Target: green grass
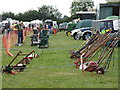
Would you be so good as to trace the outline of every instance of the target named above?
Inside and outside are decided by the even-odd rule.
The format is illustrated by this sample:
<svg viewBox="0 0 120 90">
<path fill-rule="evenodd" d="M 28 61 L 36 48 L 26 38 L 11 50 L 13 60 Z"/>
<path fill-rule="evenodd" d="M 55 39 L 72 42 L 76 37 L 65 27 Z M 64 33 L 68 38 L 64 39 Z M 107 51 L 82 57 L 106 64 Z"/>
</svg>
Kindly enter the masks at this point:
<svg viewBox="0 0 120 90">
<path fill-rule="evenodd" d="M 69 51 L 71 50 L 75 50 L 85 42 L 86 41 L 80 40 L 73 40 L 73 38 L 65 35 L 65 32 L 61 32 L 57 33 L 57 36 L 50 36 L 49 42 L 50 46 L 47 50 L 46 48 L 41 56 L 42 49 L 38 49 L 38 48 L 34 46 L 32 48 L 30 45 L 30 36 L 27 37 L 25 42 L 24 42 L 23 46 L 18 47 L 16 46 L 12 46 L 12 49 L 9 51 L 13 54 L 16 55 L 19 50 L 20 50 L 24 53 L 28 53 L 33 50 L 35 50 L 40 56 L 39 58 L 35 58 L 27 65 L 27 69 L 25 71 L 15 75 L 5 74 L 3 74 L 2 83 L 3 88 L 118 88 L 118 59 L 117 61 L 116 59 L 114 64 L 116 68 L 113 68 L 113 63 L 112 61 L 108 72 L 104 72 L 106 73 L 103 75 L 99 75 L 95 73 L 92 75 L 91 73 L 87 72 L 85 72 L 86 76 L 84 76 L 82 72 L 74 66 L 71 64 L 73 64 L 74 60 L 71 60 L 70 57 Z M 3 48 L 3 56 L 2 58 L 3 66 L 9 63 L 13 58 L 14 57 L 7 56 Z M 119 57 L 118 56 L 118 48 L 116 48 L 115 51 L 115 58 Z M 17 63 L 22 57 L 21 55 L 13 64 Z M 72 66 L 65 66 L 67 65 L 71 65 Z"/>
</svg>

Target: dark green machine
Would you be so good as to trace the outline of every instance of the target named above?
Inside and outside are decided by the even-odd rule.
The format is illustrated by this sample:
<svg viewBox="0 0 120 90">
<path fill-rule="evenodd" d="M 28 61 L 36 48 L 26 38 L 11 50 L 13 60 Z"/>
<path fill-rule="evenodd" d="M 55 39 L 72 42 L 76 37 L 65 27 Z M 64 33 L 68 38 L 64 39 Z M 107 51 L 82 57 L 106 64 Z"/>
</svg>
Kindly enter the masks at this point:
<svg viewBox="0 0 120 90">
<path fill-rule="evenodd" d="M 71 31 L 76 27 L 77 23 L 69 23 L 68 25 L 68 29 L 66 33 L 67 36 L 70 36 Z"/>
<path fill-rule="evenodd" d="M 39 38 L 38 37 L 40 32 L 44 27 L 41 23 L 39 28 L 38 26 L 37 29 L 33 29 L 33 35 L 31 35 L 30 39 L 31 37 L 31 46 L 39 45 L 38 44 Z"/>
<path fill-rule="evenodd" d="M 40 42 L 39 40 L 38 47 L 41 48 L 48 48 L 49 46 L 49 41 L 48 43 L 49 35 L 49 30 L 41 30 L 39 36 Z"/>
<path fill-rule="evenodd" d="M 38 36 L 39 31 L 37 30 L 33 30 L 33 35 L 31 35 L 30 39 L 31 37 L 31 46 L 39 45 L 38 44 L 38 39 L 39 41 Z"/>
<path fill-rule="evenodd" d="M 49 35 L 49 30 L 44 30 L 44 29 L 40 31 L 36 30 L 32 31 L 35 33 L 30 37 L 31 39 L 31 46 L 38 46 L 40 48 L 48 48 L 49 46 L 49 41 L 48 43 Z"/>
</svg>

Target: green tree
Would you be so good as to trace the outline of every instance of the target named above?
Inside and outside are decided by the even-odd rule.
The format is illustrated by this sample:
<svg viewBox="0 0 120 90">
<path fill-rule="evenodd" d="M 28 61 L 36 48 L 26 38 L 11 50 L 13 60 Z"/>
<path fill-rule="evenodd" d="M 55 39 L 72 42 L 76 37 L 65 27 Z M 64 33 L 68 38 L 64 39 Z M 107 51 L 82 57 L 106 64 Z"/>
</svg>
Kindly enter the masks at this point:
<svg viewBox="0 0 120 90">
<path fill-rule="evenodd" d="M 72 21 L 71 17 L 69 17 L 65 15 L 64 16 L 64 17 L 59 19 L 58 22 L 58 24 L 65 22 L 69 22 Z"/>
<path fill-rule="evenodd" d="M 3 12 L 2 16 L 2 20 L 5 20 L 7 18 L 11 18 L 15 19 L 14 16 L 15 18 L 15 14 L 11 12 Z"/>
<path fill-rule="evenodd" d="M 71 11 L 71 15 L 75 15 L 76 12 L 81 11 L 88 11 L 89 8 L 93 8 L 94 6 L 94 2 L 91 0 L 83 0 L 85 1 L 81 0 L 75 0 L 77 1 L 73 1 L 71 7 L 70 6 Z"/>
<path fill-rule="evenodd" d="M 57 8 L 52 6 L 43 5 L 43 6 L 38 8 L 38 10 L 29 10 L 23 13 L 18 13 L 16 16 L 14 13 L 10 12 L 6 12 L 2 14 L 3 18 L 3 19 L 10 18 L 15 19 L 21 21 L 31 21 L 37 19 L 41 20 L 50 19 L 58 21 L 58 19 L 60 19 L 62 14 L 61 14 Z"/>
<path fill-rule="evenodd" d="M 24 21 L 29 21 L 38 19 L 38 12 L 35 10 L 30 10 L 25 12 L 24 11 L 23 18 L 24 16 Z"/>
<path fill-rule="evenodd" d="M 55 8 L 52 6 L 43 5 L 43 6 L 38 8 L 38 13 L 39 17 L 37 18 L 41 19 L 46 20 L 44 19 L 49 19 L 56 20 L 60 18 L 62 14 L 60 13 L 56 7 Z"/>
<path fill-rule="evenodd" d="M 23 13 L 17 13 L 19 14 L 15 15 L 15 19 L 20 21 L 24 21 L 23 17 Z M 13 19 L 13 18 L 12 17 L 12 19 Z"/>
</svg>

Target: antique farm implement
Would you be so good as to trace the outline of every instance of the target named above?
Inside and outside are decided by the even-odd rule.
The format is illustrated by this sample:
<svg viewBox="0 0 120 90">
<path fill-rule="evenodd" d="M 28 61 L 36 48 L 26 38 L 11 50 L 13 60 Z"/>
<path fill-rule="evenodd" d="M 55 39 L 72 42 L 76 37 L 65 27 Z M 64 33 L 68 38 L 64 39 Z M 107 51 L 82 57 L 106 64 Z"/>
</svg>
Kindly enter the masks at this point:
<svg viewBox="0 0 120 90">
<path fill-rule="evenodd" d="M 36 57 L 36 58 L 40 56 L 37 54 L 35 54 L 35 51 L 31 51 L 31 52 L 27 54 L 23 54 L 22 51 L 19 51 L 13 59 L 8 65 L 2 67 L 2 72 L 8 74 L 15 74 L 15 72 L 11 70 L 17 70 L 19 72 L 24 71 L 24 69 L 25 69 L 27 64 L 29 64 L 32 59 Z M 14 65 L 11 65 L 16 59 L 18 56 L 24 56 L 19 62 Z M 34 53 L 34 54 L 33 55 L 33 53 Z"/>
<path fill-rule="evenodd" d="M 116 33 L 110 33 L 100 34 L 96 34 L 81 48 L 77 50 L 71 50 L 70 52 L 71 56 L 70 57 L 71 59 L 75 59 L 76 61 L 73 63 L 77 66 L 75 67 L 78 68 L 82 69 L 82 71 L 86 71 L 91 72 L 95 71 L 99 74 L 104 74 L 105 70 L 107 70 L 109 68 L 110 64 L 111 61 L 113 57 L 113 53 L 116 46 L 117 46 L 118 42 L 120 39 L 118 36 L 119 32 L 114 32 Z"/>
</svg>

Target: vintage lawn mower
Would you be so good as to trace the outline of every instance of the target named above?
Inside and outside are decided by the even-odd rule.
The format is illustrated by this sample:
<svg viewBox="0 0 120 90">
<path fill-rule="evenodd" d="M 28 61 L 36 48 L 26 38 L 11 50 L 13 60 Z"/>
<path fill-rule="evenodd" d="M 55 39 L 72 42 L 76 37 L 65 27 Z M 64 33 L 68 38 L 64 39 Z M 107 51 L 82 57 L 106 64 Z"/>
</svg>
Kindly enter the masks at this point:
<svg viewBox="0 0 120 90">
<path fill-rule="evenodd" d="M 21 72 L 25 70 L 23 69 L 25 69 L 27 64 L 29 64 L 30 60 L 31 60 L 36 57 L 36 58 L 40 56 L 37 54 L 32 54 L 36 52 L 34 51 L 29 52 L 31 53 L 26 54 L 22 54 L 22 53 L 20 50 L 13 59 L 8 65 L 2 67 L 2 73 L 11 74 L 15 74 L 15 72 L 11 70 L 17 70 L 17 72 Z M 18 56 L 24 56 L 17 64 L 13 65 L 11 65 L 16 59 Z"/>
<path fill-rule="evenodd" d="M 33 30 L 33 35 L 30 36 L 31 40 L 31 46 L 35 46 L 39 44 L 38 43 L 39 37 L 38 39 L 39 31 L 37 30 Z"/>
<path fill-rule="evenodd" d="M 92 72 L 94 71 L 98 73 L 99 74 L 104 74 L 104 73 L 109 67 L 111 61 L 113 57 L 114 48 L 117 46 L 119 40 L 118 39 L 117 34 L 118 34 L 117 32 L 111 35 L 111 33 L 99 34 L 94 35 L 81 49 L 75 50 L 70 51 L 71 56 L 69 57 L 72 59 L 77 60 L 73 63 L 76 64 L 76 68 L 82 69 L 82 71 Z"/>
<path fill-rule="evenodd" d="M 38 35 L 34 34 L 36 35 L 32 35 L 31 40 L 31 46 L 37 45 L 39 48 L 48 48 L 49 46 L 49 41 L 48 43 L 49 36 L 48 32 L 50 31 L 48 30 L 41 30 L 40 33 L 36 34 Z"/>
<path fill-rule="evenodd" d="M 39 40 L 38 47 L 41 48 L 48 48 L 49 46 L 49 41 L 48 43 L 49 35 L 49 30 L 41 30 L 39 37 L 40 41 Z"/>
</svg>

